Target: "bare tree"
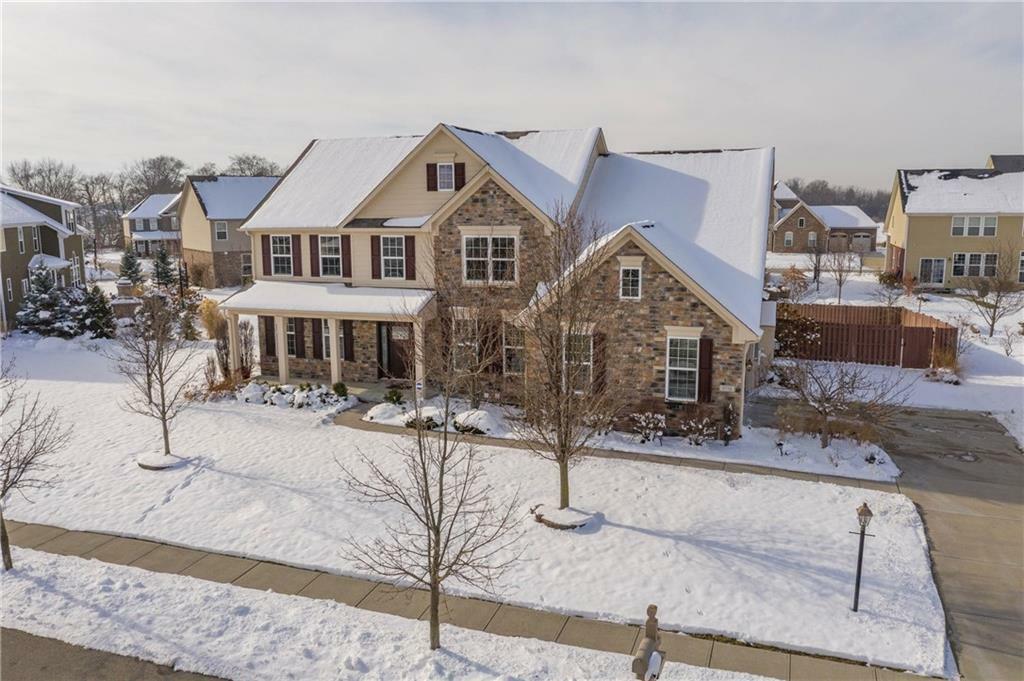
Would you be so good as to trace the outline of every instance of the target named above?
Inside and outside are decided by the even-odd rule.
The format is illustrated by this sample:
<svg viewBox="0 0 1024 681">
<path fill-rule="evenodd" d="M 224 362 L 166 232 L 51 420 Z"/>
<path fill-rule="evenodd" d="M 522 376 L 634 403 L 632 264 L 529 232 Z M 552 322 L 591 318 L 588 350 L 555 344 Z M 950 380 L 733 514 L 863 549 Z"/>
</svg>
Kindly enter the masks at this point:
<svg viewBox="0 0 1024 681">
<path fill-rule="evenodd" d="M 518 492 L 504 497 L 487 482 L 478 448 L 461 432 L 448 427 L 448 419 L 455 409 L 456 401 L 470 383 L 469 375 L 484 373 L 489 358 L 466 350 L 479 345 L 478 331 L 471 325 L 453 323 L 458 309 L 450 304 L 457 299 L 441 294 L 438 302 L 441 324 L 448 327 L 440 344 L 415 341 L 407 353 L 412 361 L 419 353 L 436 394 L 433 408 L 417 399 L 409 418 L 416 437 L 395 447 L 397 469 L 360 452 L 362 475 L 340 462 L 349 488 L 364 502 L 394 504 L 403 512 L 400 521 L 385 524 L 385 534 L 364 544 L 351 539 L 347 549 L 352 560 L 363 569 L 386 578 L 427 588 L 430 593 L 430 650 L 440 648 L 440 601 L 446 581 L 453 580 L 494 594 L 497 581 L 520 556 L 514 545 L 521 534 L 517 527 Z"/>
<path fill-rule="evenodd" d="M 225 170 L 225 174 L 230 175 L 253 176 L 276 176 L 281 174 L 281 167 L 276 163 L 256 154 L 241 154 L 229 156 L 230 163 Z"/>
<path fill-rule="evenodd" d="M 161 294 L 151 292 L 145 296 L 132 324 L 120 333 L 117 340 L 117 350 L 113 357 L 117 371 L 128 380 L 132 395 L 122 403 L 122 408 L 127 411 L 158 420 L 161 425 L 165 457 L 171 455 L 169 425 L 186 405 L 184 393 L 200 372 L 200 363 L 195 361 L 198 350 L 197 344 L 187 339 L 180 329 L 180 318 L 176 307 L 170 299 Z"/>
<path fill-rule="evenodd" d="M 594 439 L 608 430 L 622 405 L 623 392 L 611 385 L 606 349 L 609 345 L 607 326 L 601 324 L 607 314 L 605 298 L 594 293 L 601 284 L 601 262 L 596 249 L 601 231 L 599 225 L 571 209 L 559 208 L 555 213 L 554 226 L 547 245 L 538 252 L 534 266 L 540 274 L 539 292 L 520 317 L 529 360 L 522 390 L 522 412 L 518 419 L 511 413 L 510 423 L 517 436 L 536 454 L 557 464 L 559 475 L 559 508 L 567 508 L 570 502 L 569 468 L 588 452 Z"/>
<path fill-rule="evenodd" d="M 213 162 L 206 162 L 193 169 L 192 174 L 197 175 L 210 176 L 218 174 L 218 166 Z"/>
<path fill-rule="evenodd" d="M 841 304 L 843 288 L 856 269 L 856 260 L 851 253 L 843 252 L 829 252 L 825 258 L 824 263 L 824 269 L 835 281 L 837 288 L 837 302 Z"/>
<path fill-rule="evenodd" d="M 1024 309 L 1024 289 L 1019 280 L 1019 246 L 1004 245 L 997 251 L 995 266 L 982 262 L 980 275 L 968 277 L 963 292 L 965 308 L 981 317 L 988 329 L 988 337 L 993 337 L 997 324 L 1002 320 Z"/>
<path fill-rule="evenodd" d="M 37 395 L 24 395 L 24 382 L 12 375 L 13 364 L 9 362 L 0 369 L 0 422 L 2 429 L 0 440 L 0 546 L 5 571 L 14 568 L 3 510 L 11 493 L 17 491 L 23 495 L 27 490 L 44 488 L 53 484 L 48 458 L 68 444 L 71 432 L 69 428 L 62 425 L 58 409 L 45 407 Z"/>
<path fill-rule="evenodd" d="M 35 162 L 26 159 L 9 163 L 7 170 L 8 177 L 12 184 L 26 190 L 43 194 L 64 200 L 77 201 L 79 197 L 79 189 L 78 184 L 80 173 L 75 165 L 66 163 L 50 158 L 45 158 Z"/>
<path fill-rule="evenodd" d="M 797 303 L 805 299 L 809 293 L 809 286 L 806 275 L 798 268 L 792 264 L 781 276 L 783 284 L 788 294 L 788 299 L 792 302 Z"/>
<path fill-rule="evenodd" d="M 775 364 L 781 384 L 795 392 L 798 401 L 815 415 L 822 449 L 829 446 L 834 424 L 839 419 L 858 421 L 876 426 L 890 419 L 906 401 L 913 383 L 896 370 L 889 371 L 857 364 L 788 359 Z"/>
<path fill-rule="evenodd" d="M 901 287 L 884 283 L 878 283 L 873 293 L 874 300 L 887 307 L 896 307 L 903 296 L 903 291 Z"/>
<path fill-rule="evenodd" d="M 809 245 L 809 250 L 806 256 L 807 267 L 811 273 L 811 280 L 815 285 L 815 290 L 820 292 L 820 281 L 825 257 L 827 253 L 826 244 L 820 240 L 816 240 L 813 245 Z"/>
<path fill-rule="evenodd" d="M 125 170 L 132 194 L 139 200 L 151 194 L 160 193 L 173 193 L 179 191 L 184 180 L 185 163 L 179 159 L 171 156 L 163 155 L 150 158 L 138 160 Z"/>
<path fill-rule="evenodd" d="M 1014 353 L 1016 340 L 1022 335 L 1011 325 L 1005 325 L 1002 330 L 1002 335 L 1000 338 L 1000 343 L 1005 355 L 1008 357 L 1012 357 Z"/>
</svg>

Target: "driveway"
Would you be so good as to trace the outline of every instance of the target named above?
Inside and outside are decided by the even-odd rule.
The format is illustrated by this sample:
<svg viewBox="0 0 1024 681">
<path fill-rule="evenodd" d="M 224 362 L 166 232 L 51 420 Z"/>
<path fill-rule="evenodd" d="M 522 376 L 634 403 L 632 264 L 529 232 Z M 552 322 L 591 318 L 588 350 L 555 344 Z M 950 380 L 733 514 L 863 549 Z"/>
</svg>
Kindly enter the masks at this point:
<svg viewBox="0 0 1024 681">
<path fill-rule="evenodd" d="M 919 506 L 925 524 L 936 581 L 945 607 L 954 649 L 963 679 L 970 681 L 1021 681 L 1024 677 L 1024 455 L 1002 426 L 989 416 L 977 412 L 908 408 L 883 433 L 883 445 L 903 471 L 897 487 Z M 759 400 L 748 407 L 747 418 L 753 425 L 772 425 L 776 402 Z"/>
</svg>

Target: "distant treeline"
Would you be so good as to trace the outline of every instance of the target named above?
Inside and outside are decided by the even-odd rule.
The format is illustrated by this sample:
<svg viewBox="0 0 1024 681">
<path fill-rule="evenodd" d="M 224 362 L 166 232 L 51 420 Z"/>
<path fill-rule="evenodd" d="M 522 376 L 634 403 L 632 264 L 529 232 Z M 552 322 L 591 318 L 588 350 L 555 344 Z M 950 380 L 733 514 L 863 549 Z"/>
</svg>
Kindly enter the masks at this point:
<svg viewBox="0 0 1024 681">
<path fill-rule="evenodd" d="M 794 178 L 783 181 L 795 194 L 808 205 L 857 205 L 873 219 L 879 222 L 884 221 L 890 198 L 889 192 L 882 190 L 872 190 L 851 186 L 834 186 L 823 180 L 817 180 L 805 181 L 800 178 Z"/>
</svg>

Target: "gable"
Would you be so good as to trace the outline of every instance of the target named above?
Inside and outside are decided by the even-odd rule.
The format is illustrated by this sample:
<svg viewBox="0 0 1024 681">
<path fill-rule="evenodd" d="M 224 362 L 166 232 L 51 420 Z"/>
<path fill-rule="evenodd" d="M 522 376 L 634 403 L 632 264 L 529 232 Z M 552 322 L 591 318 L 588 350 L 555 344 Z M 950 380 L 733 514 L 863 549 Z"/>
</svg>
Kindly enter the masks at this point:
<svg viewBox="0 0 1024 681">
<path fill-rule="evenodd" d="M 823 221 L 805 204 L 801 202 L 794 208 L 789 211 L 774 225 L 773 229 L 777 231 L 781 229 L 813 229 L 821 230 L 827 228 Z M 797 227 L 800 218 L 804 218 L 806 222 L 804 228 Z"/>
</svg>

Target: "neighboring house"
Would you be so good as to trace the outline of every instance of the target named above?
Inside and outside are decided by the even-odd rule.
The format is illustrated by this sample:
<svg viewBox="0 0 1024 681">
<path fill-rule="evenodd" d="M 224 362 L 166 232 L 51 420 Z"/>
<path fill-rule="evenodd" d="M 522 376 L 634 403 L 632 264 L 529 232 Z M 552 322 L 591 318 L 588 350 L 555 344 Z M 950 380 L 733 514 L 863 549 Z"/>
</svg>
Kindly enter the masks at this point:
<svg viewBox="0 0 1024 681">
<path fill-rule="evenodd" d="M 922 285 L 954 287 L 963 284 L 965 277 L 994 276 L 1000 258 L 1010 258 L 1018 264 L 1020 281 L 1024 283 L 1024 169 L 1011 161 L 1022 157 L 991 156 L 989 165 L 1019 169 L 1005 171 L 992 168 L 897 170 L 885 223 L 887 240 L 886 269 L 902 277 L 909 276 Z"/>
<path fill-rule="evenodd" d="M 193 282 L 206 287 L 235 286 L 252 279 L 252 257 L 250 236 L 240 232 L 239 227 L 274 186 L 279 177 L 208 176 L 188 176 L 176 209 L 181 231 L 182 256 Z"/>
<path fill-rule="evenodd" d="M 85 230 L 79 225 L 77 211 L 82 207 L 78 203 L 62 200 L 0 184 L 0 220 L 2 227 L 0 234 L 0 284 L 2 288 L 3 304 L 0 308 L 0 325 L 5 331 L 16 326 L 16 315 L 28 290 L 30 269 L 42 264 L 50 268 L 56 284 L 82 286 L 85 279 L 85 263 L 83 237 Z"/>
<path fill-rule="evenodd" d="M 133 247 L 138 255 L 148 257 L 154 254 L 163 246 L 171 255 L 179 255 L 181 247 L 181 236 L 177 214 L 177 206 L 181 193 L 175 194 L 152 194 L 138 203 L 122 217 L 126 248 Z"/>
<path fill-rule="evenodd" d="M 857 206 L 840 206 L 828 205 L 810 206 L 798 199 L 796 204 L 780 212 L 780 216 L 769 232 L 769 250 L 782 253 L 841 252 L 874 252 L 877 246 L 878 224 Z"/>
<path fill-rule="evenodd" d="M 604 236 L 594 247 L 603 272 L 594 294 L 606 301 L 607 321 L 580 344 L 595 375 L 614 372 L 630 389 L 631 408 L 684 415 L 703 402 L 719 416 L 728 401 L 741 413 L 748 368 L 757 364 L 761 334 L 765 238 L 771 212 L 774 151 L 769 149 L 624 154 L 608 152 L 601 128 L 490 134 L 442 124 L 423 136 L 313 140 L 241 229 L 252 238 L 255 284 L 221 303 L 230 316 L 231 361 L 238 366 L 238 315 L 257 315 L 261 371 L 285 383 L 295 377 L 328 382 L 427 381 L 422 356 L 407 364 L 408 350 L 441 341 L 432 290 L 435 272 L 462 284 L 461 323 L 472 323 L 475 308 L 499 308 L 507 323 L 490 337 L 502 345 L 503 362 L 493 368 L 486 398 L 498 401 L 512 399 L 529 355 L 515 320 L 539 288 L 536 255 L 546 249 L 559 206 L 575 206 L 604 226 Z"/>
<path fill-rule="evenodd" d="M 997 170 L 1003 172 L 1020 172 L 1024 171 L 1024 153 L 1017 155 L 990 155 L 987 160 L 986 165 L 987 168 Z"/>
</svg>

